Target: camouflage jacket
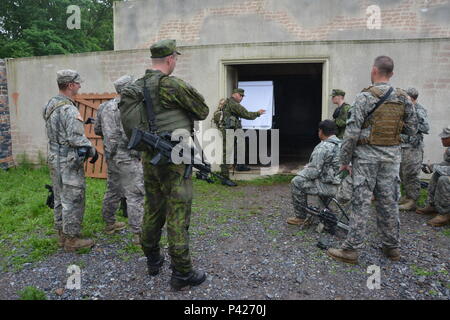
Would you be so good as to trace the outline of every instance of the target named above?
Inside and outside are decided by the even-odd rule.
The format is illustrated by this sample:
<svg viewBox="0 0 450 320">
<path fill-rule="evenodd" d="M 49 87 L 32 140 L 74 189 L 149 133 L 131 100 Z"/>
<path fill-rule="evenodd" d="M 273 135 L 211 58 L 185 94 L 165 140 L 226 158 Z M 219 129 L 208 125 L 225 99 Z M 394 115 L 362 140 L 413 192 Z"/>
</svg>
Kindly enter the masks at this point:
<svg viewBox="0 0 450 320">
<path fill-rule="evenodd" d="M 225 129 L 241 129 L 242 127 L 240 117 L 248 120 L 253 120 L 260 116 L 259 112 L 250 112 L 246 110 L 246 108 L 234 100 L 235 99 L 231 97 L 226 100 L 223 108 L 225 127 Z"/>
<path fill-rule="evenodd" d="M 344 102 L 341 106 L 336 109 L 333 115 L 334 120 L 338 128 L 338 133 L 335 135 L 340 139 L 342 139 L 344 135 L 348 113 L 351 107 L 350 105 Z"/>
<path fill-rule="evenodd" d="M 450 147 L 448 147 L 444 153 L 444 161 L 438 164 L 434 164 L 432 167 L 433 171 L 438 173 L 439 175 L 444 176 L 450 176 Z"/>
<path fill-rule="evenodd" d="M 311 155 L 308 163 L 297 175 L 301 176 L 309 180 L 319 179 L 320 182 L 328 184 L 340 184 L 340 179 L 336 177 L 339 169 L 339 153 L 341 144 L 341 140 L 334 135 L 320 143 L 315 147 Z"/>
<path fill-rule="evenodd" d="M 357 95 L 350 111 L 350 115 L 347 121 L 345 132 L 340 155 L 340 163 L 347 166 L 353 159 L 357 158 L 360 163 L 371 163 L 380 161 L 400 163 L 401 159 L 400 145 L 396 146 L 379 146 L 367 144 L 359 145 L 357 143 L 360 138 L 369 138 L 372 127 L 370 124 L 367 128 L 362 128 L 365 121 L 379 99 L 374 96 L 369 92 L 362 92 Z M 413 106 L 405 94 L 399 94 L 395 88 L 386 101 L 394 101 L 404 103 L 405 109 L 403 120 L 404 124 L 403 129 L 403 133 L 407 135 L 414 135 L 417 131 L 417 125 L 416 114 Z M 384 96 L 391 86 L 387 83 L 375 83 L 374 86 L 381 90 Z"/>
<path fill-rule="evenodd" d="M 423 148 L 423 134 L 428 134 L 430 129 L 427 113 L 426 109 L 425 109 L 421 104 L 417 103 L 414 105 L 417 117 L 416 120 L 418 128 L 418 132 L 414 135 L 410 136 L 403 134 L 401 134 L 402 148 L 407 148 L 411 147 L 416 148 Z"/>
<path fill-rule="evenodd" d="M 90 147 L 90 156 L 94 155 L 95 149 L 85 135 L 84 122 L 74 102 L 67 97 L 61 94 L 52 98 L 43 109 L 43 117 L 46 122 L 46 130 L 49 143 L 49 147 L 50 153 L 58 153 L 58 145 L 61 152 L 61 146 L 68 148 Z"/>
<path fill-rule="evenodd" d="M 118 107 L 119 98 L 115 98 L 100 105 L 99 110 L 98 108 L 94 129 L 95 134 L 103 137 L 103 140 L 106 160 L 112 157 L 119 159 L 127 160 L 133 158 L 139 157 L 139 152 L 127 149 L 128 140 L 123 129 L 120 116 L 120 111 Z"/>
</svg>

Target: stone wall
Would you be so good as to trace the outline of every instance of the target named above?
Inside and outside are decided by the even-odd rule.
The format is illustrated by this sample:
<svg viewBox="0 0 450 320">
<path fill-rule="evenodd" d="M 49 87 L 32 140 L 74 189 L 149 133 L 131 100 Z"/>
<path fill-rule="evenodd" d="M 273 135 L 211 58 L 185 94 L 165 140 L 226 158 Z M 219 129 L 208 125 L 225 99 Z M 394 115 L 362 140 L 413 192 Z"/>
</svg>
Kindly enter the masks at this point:
<svg viewBox="0 0 450 320">
<path fill-rule="evenodd" d="M 10 123 L 10 118 L 8 100 L 8 90 L 6 68 L 5 61 L 0 58 L 0 169 L 7 169 L 13 165 L 12 152 L 11 138 Z"/>
</svg>

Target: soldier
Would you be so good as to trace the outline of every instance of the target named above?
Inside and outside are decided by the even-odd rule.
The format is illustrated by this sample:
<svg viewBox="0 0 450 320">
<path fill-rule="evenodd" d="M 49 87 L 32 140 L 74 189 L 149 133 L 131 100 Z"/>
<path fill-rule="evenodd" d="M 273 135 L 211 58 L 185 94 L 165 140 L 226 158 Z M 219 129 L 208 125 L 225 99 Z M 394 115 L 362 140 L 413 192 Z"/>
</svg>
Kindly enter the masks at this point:
<svg viewBox="0 0 450 320">
<path fill-rule="evenodd" d="M 143 153 L 144 179 L 146 197 L 142 237 L 142 247 L 147 259 L 148 273 L 152 276 L 157 275 L 164 261 L 163 257 L 160 252 L 160 239 L 163 226 L 167 222 L 167 232 L 169 247 L 169 252 L 172 262 L 172 276 L 170 282 L 172 289 L 179 290 L 189 285 L 193 286 L 201 284 L 206 278 L 205 272 L 193 270 L 190 256 L 189 243 L 189 228 L 193 193 L 192 188 L 192 177 L 184 178 L 185 164 L 165 164 L 151 165 L 150 160 L 157 154 L 156 150 L 149 149 Z M 202 95 L 185 81 L 170 75 L 175 70 L 179 53 L 177 49 L 175 40 L 161 40 L 151 46 L 152 69 L 146 71 L 145 76 L 135 82 L 136 86 L 143 88 L 145 84 L 149 91 L 151 97 L 156 120 L 157 133 L 171 133 L 177 129 L 184 129 L 193 132 L 194 120 L 204 120 L 210 111 Z"/>
<path fill-rule="evenodd" d="M 100 105 L 95 123 L 94 130 L 96 134 L 103 137 L 106 161 L 108 166 L 107 187 L 103 202 L 102 215 L 106 224 L 105 233 L 111 234 L 126 227 L 125 223 L 121 222 L 116 222 L 115 213 L 119 206 L 121 198 L 126 198 L 126 205 L 131 232 L 133 233 L 133 243 L 139 246 L 144 207 L 144 191 L 143 170 L 138 151 L 127 149 L 128 141 L 122 126 L 118 104 L 120 100 L 120 93 L 124 87 L 133 81 L 132 77 L 127 75 L 120 78 L 114 82 L 115 89 L 119 96 L 118 97 Z"/>
<path fill-rule="evenodd" d="M 399 244 L 399 229 L 398 202 L 400 185 L 399 176 L 400 154 L 400 133 L 402 126 L 405 134 L 412 135 L 416 133 L 417 129 L 414 109 L 405 92 L 399 89 L 395 89 L 388 83 L 393 74 L 394 64 L 392 58 L 385 56 L 380 56 L 375 59 L 371 74 L 371 80 L 373 85 L 358 94 L 351 109 L 341 149 L 340 160 L 341 166 L 340 171 L 347 170 L 351 173 L 353 180 L 352 205 L 350 220 L 350 230 L 345 241 L 340 249 L 330 248 L 327 252 L 329 256 L 336 260 L 354 264 L 358 263 L 358 254 L 357 249 L 362 248 L 365 236 L 367 220 L 371 209 L 371 197 L 373 192 L 376 200 L 375 207 L 377 215 L 377 224 L 380 231 L 384 254 L 390 259 L 396 261 L 400 259 Z"/>
<path fill-rule="evenodd" d="M 321 141 L 314 149 L 309 162 L 302 170 L 298 172 L 296 176 L 291 182 L 293 204 L 295 211 L 295 217 L 289 217 L 286 223 L 294 225 L 303 225 L 306 220 L 306 214 L 303 208 L 307 206 L 307 195 L 319 195 L 334 196 L 340 182 L 336 176 L 339 169 L 339 153 L 341 142 L 335 135 L 337 131 L 337 125 L 331 120 L 325 120 L 319 123 L 318 135 Z"/>
<path fill-rule="evenodd" d="M 89 157 L 96 157 L 96 150 L 84 134 L 84 122 L 73 99 L 81 87 L 82 80 L 77 72 L 73 70 L 59 70 L 57 74 L 57 82 L 59 89 L 59 94 L 51 99 L 44 108 L 43 115 L 46 125 L 46 131 L 48 139 L 48 161 L 53 185 L 54 197 L 54 216 L 55 226 L 59 236 L 58 244 L 67 251 L 73 251 L 78 249 L 92 247 L 95 243 L 90 239 L 81 239 L 81 226 L 84 214 L 85 198 L 85 188 L 84 161 Z"/>
<path fill-rule="evenodd" d="M 443 146 L 447 148 L 444 154 L 444 161 L 439 164 L 435 164 L 431 166 L 430 171 L 434 171 L 428 189 L 428 207 L 417 209 L 416 213 L 423 214 L 433 214 L 438 213 L 437 216 L 427 222 L 428 225 L 437 227 L 439 226 L 443 226 L 450 223 L 450 126 L 446 127 L 440 135 Z"/>
<path fill-rule="evenodd" d="M 344 101 L 345 93 L 343 90 L 337 89 L 333 89 L 331 95 L 333 104 L 337 105 L 337 107 L 333 114 L 333 118 L 337 126 L 338 130 L 336 136 L 340 139 L 342 139 L 344 135 L 348 113 L 351 107 L 351 106 Z"/>
<path fill-rule="evenodd" d="M 418 124 L 418 131 L 416 135 L 412 136 L 401 134 L 401 138 L 402 142 L 401 147 L 401 153 L 400 176 L 405 192 L 405 196 L 400 199 L 399 204 L 399 210 L 416 210 L 416 202 L 420 194 L 420 184 L 419 175 L 423 159 L 423 134 L 428 134 L 430 128 L 428 122 L 427 111 L 422 105 L 417 102 L 418 92 L 415 88 L 408 88 L 406 92 L 415 108 Z"/>
<path fill-rule="evenodd" d="M 242 129 L 242 126 L 240 118 L 243 118 L 249 120 L 253 120 L 265 113 L 265 109 L 261 109 L 256 112 L 251 112 L 247 111 L 245 107 L 239 103 L 243 100 L 245 91 L 241 88 L 233 89 L 233 92 L 230 98 L 227 98 L 223 106 L 224 128 L 221 130 L 223 139 L 223 162 L 221 165 L 221 175 L 229 179 L 229 166 L 226 161 L 227 148 L 226 143 L 226 129 Z M 243 164 L 239 164 L 235 167 L 237 171 L 247 171 L 252 170 Z M 234 158 L 236 159 L 237 153 L 237 148 L 236 143 L 237 142 L 233 141 L 234 154 Z"/>
</svg>

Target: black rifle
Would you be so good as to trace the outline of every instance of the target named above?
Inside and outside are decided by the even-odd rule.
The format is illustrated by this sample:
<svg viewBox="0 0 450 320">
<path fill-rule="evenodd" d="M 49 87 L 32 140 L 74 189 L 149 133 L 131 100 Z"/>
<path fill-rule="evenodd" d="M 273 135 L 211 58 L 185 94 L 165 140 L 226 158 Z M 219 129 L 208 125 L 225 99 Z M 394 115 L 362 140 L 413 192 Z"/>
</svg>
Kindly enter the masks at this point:
<svg viewBox="0 0 450 320">
<path fill-rule="evenodd" d="M 49 192 L 46 202 L 46 204 L 50 209 L 54 209 L 54 194 L 53 187 L 50 185 L 46 184 L 45 187 Z"/>
<path fill-rule="evenodd" d="M 192 168 L 198 169 L 197 178 L 207 181 L 209 183 L 214 183 L 210 176 L 211 175 L 217 177 L 222 183 L 228 186 L 237 186 L 237 184 L 230 180 L 222 176 L 211 171 L 211 165 L 200 158 L 191 155 L 195 155 L 195 148 L 190 147 L 190 154 L 188 155 L 184 154 L 181 142 L 179 141 L 171 141 L 170 134 L 160 135 L 150 132 L 144 131 L 134 128 L 128 145 L 128 149 L 134 149 L 141 141 L 159 152 L 150 162 L 152 165 L 156 165 L 160 163 L 171 162 L 171 157 L 174 147 L 179 148 L 179 156 L 183 159 L 182 163 L 186 164 L 186 168 L 184 174 L 184 178 L 187 179 L 192 175 Z"/>
</svg>

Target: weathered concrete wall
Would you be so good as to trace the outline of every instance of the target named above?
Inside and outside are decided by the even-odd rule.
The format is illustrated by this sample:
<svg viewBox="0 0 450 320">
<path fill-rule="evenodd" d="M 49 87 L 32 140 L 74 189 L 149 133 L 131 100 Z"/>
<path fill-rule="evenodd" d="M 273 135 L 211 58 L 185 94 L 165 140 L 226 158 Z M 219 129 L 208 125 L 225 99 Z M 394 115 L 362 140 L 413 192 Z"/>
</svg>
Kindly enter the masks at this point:
<svg viewBox="0 0 450 320">
<path fill-rule="evenodd" d="M 7 80 L 6 65 L 4 60 L 0 59 L 0 169 L 7 169 L 13 165 L 12 150 L 11 140 L 10 123 L 9 109 L 8 100 L 8 87 Z"/>
<path fill-rule="evenodd" d="M 443 149 L 437 136 L 443 127 L 449 125 L 450 77 L 450 39 L 431 39 L 433 40 L 373 41 L 334 41 L 310 42 L 266 43 L 238 45 L 215 45 L 180 47 L 181 53 L 175 75 L 187 80 L 202 93 L 211 109 L 210 115 L 202 125 L 203 129 L 211 127 L 210 119 L 219 99 L 225 95 L 226 76 L 223 72 L 225 62 L 234 60 L 246 63 L 262 60 L 287 62 L 293 59 L 310 58 L 324 59 L 328 61 L 328 68 L 324 85 L 325 95 L 333 88 L 343 88 L 347 93 L 347 101 L 352 103 L 356 94 L 370 83 L 370 69 L 375 57 L 383 53 L 390 56 L 396 61 L 392 85 L 404 88 L 411 86 L 416 87 L 420 93 L 419 100 L 428 110 L 431 122 L 431 132 L 425 139 L 425 160 L 434 162 L 441 161 Z M 36 157 L 39 149 L 46 154 L 46 140 L 41 110 L 50 97 L 57 93 L 55 75 L 57 70 L 65 68 L 77 69 L 86 80 L 82 85 L 81 93 L 101 93 L 114 91 L 112 81 L 126 73 L 141 76 L 149 64 L 149 51 L 145 49 L 125 51 L 82 54 L 7 60 L 14 157 L 25 151 L 32 157 Z M 328 97 L 324 118 L 330 117 L 335 108 Z"/>
<path fill-rule="evenodd" d="M 157 40 L 165 38 L 175 38 L 181 45 L 214 44 L 324 40 L 364 40 L 387 39 L 436 38 L 450 37 L 450 0 L 342 0 L 338 1 L 322 0 L 133 0 L 115 3 L 114 16 L 115 38 L 115 50 L 147 48 Z M 373 14 L 366 11 L 373 5 L 379 6 L 380 29 L 373 29 Z"/>
</svg>

